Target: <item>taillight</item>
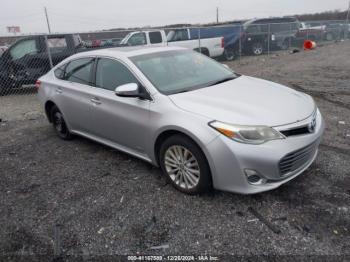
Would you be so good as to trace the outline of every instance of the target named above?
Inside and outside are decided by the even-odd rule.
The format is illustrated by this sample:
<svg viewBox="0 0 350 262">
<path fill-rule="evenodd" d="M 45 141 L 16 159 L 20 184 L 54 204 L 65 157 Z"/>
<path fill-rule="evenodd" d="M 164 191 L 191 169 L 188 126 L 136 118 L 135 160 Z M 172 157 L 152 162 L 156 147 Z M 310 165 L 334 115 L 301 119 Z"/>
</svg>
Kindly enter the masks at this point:
<svg viewBox="0 0 350 262">
<path fill-rule="evenodd" d="M 224 48 L 225 48 L 225 41 L 224 37 L 222 37 L 221 42 L 221 47 Z"/>
<path fill-rule="evenodd" d="M 41 81 L 39 80 L 37 80 L 35 84 L 36 89 L 38 90 L 39 89 L 41 85 Z"/>
</svg>

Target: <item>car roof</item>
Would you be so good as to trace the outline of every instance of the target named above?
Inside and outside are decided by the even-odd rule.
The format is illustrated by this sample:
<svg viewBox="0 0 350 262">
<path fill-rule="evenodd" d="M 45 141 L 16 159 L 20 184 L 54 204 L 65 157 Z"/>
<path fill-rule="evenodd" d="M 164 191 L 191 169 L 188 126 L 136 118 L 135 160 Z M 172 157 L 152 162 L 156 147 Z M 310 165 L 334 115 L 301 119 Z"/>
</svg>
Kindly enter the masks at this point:
<svg viewBox="0 0 350 262">
<path fill-rule="evenodd" d="M 271 18 L 266 18 L 256 19 L 252 19 L 246 22 L 245 25 L 254 24 L 260 24 L 277 23 L 293 23 L 298 22 L 298 19 L 295 17 L 273 17 Z"/>
<path fill-rule="evenodd" d="M 74 55 L 74 57 L 98 56 L 107 56 L 126 57 L 130 57 L 147 54 L 162 52 L 171 51 L 181 50 L 185 50 L 185 48 L 179 47 L 152 47 L 139 46 L 135 47 L 125 47 L 107 48 L 84 52 Z"/>
</svg>

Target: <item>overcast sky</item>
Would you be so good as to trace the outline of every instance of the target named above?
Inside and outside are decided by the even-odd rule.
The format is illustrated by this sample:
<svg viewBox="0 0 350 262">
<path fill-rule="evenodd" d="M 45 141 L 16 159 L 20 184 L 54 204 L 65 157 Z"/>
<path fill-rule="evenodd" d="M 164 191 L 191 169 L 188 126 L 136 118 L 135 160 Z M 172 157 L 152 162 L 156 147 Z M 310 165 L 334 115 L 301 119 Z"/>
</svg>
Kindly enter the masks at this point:
<svg viewBox="0 0 350 262">
<path fill-rule="evenodd" d="M 6 26 L 20 26 L 22 33 L 38 33 L 47 32 L 47 28 L 44 13 L 44 5 L 48 11 L 52 32 L 69 32 L 88 31 L 121 27 L 149 26 L 164 25 L 178 23 L 194 23 L 213 22 L 216 18 L 216 7 L 220 8 L 220 21 L 262 17 L 277 16 L 315 12 L 339 9 L 343 10 L 347 9 L 349 0 L 54 0 L 1 0 L 0 7 L 0 35 L 6 35 Z"/>
</svg>

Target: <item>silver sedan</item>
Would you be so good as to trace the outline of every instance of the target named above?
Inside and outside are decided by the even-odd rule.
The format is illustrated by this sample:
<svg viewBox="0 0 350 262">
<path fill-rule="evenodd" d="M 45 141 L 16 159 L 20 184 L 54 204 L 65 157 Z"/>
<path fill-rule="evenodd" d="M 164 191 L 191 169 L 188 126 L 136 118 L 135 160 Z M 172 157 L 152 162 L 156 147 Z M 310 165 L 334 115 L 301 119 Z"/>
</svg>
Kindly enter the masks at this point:
<svg viewBox="0 0 350 262">
<path fill-rule="evenodd" d="M 198 53 L 180 48 L 124 48 L 100 50 L 78 54 L 66 59 L 37 81 L 38 92 L 48 118 L 57 134 L 64 139 L 71 139 L 73 135 L 80 135 L 127 153 L 160 167 L 173 186 L 184 193 L 194 194 L 206 191 L 212 188 L 232 192 L 247 194 L 262 192 L 276 188 L 299 175 L 309 167 L 315 159 L 324 129 L 324 121 L 314 101 L 310 96 L 275 83 L 235 73 L 227 67 Z"/>
</svg>

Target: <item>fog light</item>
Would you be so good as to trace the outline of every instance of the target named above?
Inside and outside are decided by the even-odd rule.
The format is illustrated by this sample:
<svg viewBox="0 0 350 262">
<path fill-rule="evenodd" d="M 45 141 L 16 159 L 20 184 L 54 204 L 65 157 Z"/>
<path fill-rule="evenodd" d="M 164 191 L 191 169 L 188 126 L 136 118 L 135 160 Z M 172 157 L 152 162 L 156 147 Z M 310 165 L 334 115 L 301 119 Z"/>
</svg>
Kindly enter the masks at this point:
<svg viewBox="0 0 350 262">
<path fill-rule="evenodd" d="M 245 169 L 244 171 L 246 176 L 249 183 L 253 185 L 260 185 L 266 183 L 266 179 L 261 176 L 257 171 L 250 169 Z"/>
</svg>

